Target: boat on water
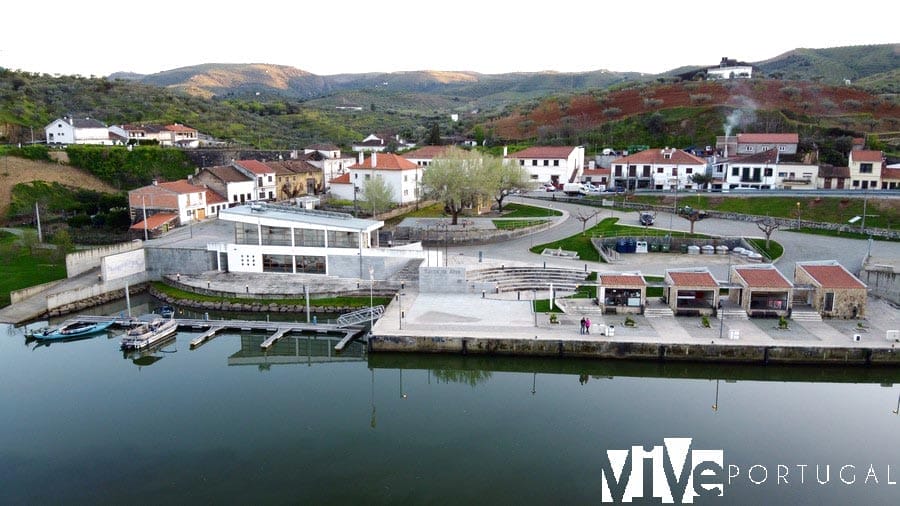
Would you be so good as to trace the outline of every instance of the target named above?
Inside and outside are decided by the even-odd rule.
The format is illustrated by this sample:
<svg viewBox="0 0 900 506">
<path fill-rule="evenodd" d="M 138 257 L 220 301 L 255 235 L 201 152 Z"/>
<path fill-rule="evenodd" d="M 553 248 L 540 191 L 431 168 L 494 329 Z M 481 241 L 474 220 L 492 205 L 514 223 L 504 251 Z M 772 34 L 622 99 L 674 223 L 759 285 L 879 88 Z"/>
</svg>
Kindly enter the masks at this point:
<svg viewBox="0 0 900 506">
<path fill-rule="evenodd" d="M 157 316 L 147 321 L 145 321 L 127 331 L 122 340 L 121 347 L 125 350 L 133 350 L 146 348 L 170 336 L 176 332 L 177 328 L 177 321 L 172 318 L 164 318 Z"/>
<path fill-rule="evenodd" d="M 164 318 L 170 318 L 174 316 L 175 312 L 174 307 L 167 305 L 165 305 L 160 307 L 157 311 L 158 314 Z"/>
<path fill-rule="evenodd" d="M 41 340 L 52 340 L 69 339 L 83 337 L 102 332 L 108 328 L 114 323 L 113 320 L 98 322 L 74 321 L 67 322 L 55 329 L 46 328 L 42 331 L 33 333 L 31 337 Z"/>
</svg>

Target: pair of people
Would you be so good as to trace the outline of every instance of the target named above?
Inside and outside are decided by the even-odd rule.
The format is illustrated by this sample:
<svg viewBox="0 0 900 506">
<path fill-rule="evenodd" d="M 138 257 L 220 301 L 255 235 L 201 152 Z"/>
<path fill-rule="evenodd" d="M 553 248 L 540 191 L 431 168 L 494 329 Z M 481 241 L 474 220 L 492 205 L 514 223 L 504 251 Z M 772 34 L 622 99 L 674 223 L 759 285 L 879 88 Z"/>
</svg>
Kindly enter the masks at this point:
<svg viewBox="0 0 900 506">
<path fill-rule="evenodd" d="M 580 334 L 588 334 L 590 333 L 590 329 L 591 323 L 590 319 L 586 317 L 582 317 L 581 321 L 580 322 L 581 326 L 580 330 Z"/>
</svg>

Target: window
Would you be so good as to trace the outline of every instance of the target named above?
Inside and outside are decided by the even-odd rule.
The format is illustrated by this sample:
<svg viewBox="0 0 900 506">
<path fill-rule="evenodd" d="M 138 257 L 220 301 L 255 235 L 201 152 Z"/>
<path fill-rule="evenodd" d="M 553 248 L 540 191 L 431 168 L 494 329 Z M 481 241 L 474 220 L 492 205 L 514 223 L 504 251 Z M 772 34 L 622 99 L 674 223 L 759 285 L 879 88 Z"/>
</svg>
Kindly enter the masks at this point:
<svg viewBox="0 0 900 506">
<path fill-rule="evenodd" d="M 273 177 L 274 176 L 270 175 L 268 177 L 268 181 L 270 184 L 273 180 Z"/>
<path fill-rule="evenodd" d="M 524 166 L 525 164 L 525 160 L 520 160 L 519 163 L 520 161 L 520 166 Z"/>
<path fill-rule="evenodd" d="M 553 166 L 556 167 L 560 166 L 559 165 L 559 160 L 554 160 Z"/>
<path fill-rule="evenodd" d="M 773 169 L 771 168 L 765 168 L 764 172 L 764 176 L 767 177 L 771 177 L 773 174 Z"/>
<path fill-rule="evenodd" d="M 860 181 L 858 180 L 853 180 L 852 182 L 852 186 L 858 188 L 860 185 Z"/>
<path fill-rule="evenodd" d="M 258 186 L 263 186 L 263 179 L 262 177 L 258 177 L 257 183 L 258 181 Z"/>
<path fill-rule="evenodd" d="M 656 173 L 659 174 L 660 174 L 664 173 L 664 169 L 661 167 L 657 167 Z"/>
<path fill-rule="evenodd" d="M 256 224 L 239 223 L 235 223 L 235 243 L 240 244 L 257 245 L 259 242 L 258 229 Z"/>
<path fill-rule="evenodd" d="M 686 168 L 685 171 L 686 174 L 691 174 L 693 173 L 693 169 L 691 168 Z"/>
<path fill-rule="evenodd" d="M 358 247 L 358 234 L 354 232 L 334 231 L 327 231 L 328 245 L 329 247 L 342 248 Z"/>
<path fill-rule="evenodd" d="M 543 162 L 543 166 L 549 166 L 549 160 L 544 160 Z"/>
<path fill-rule="evenodd" d="M 748 146 L 745 147 L 745 151 L 750 152 L 754 151 L 753 150 L 753 147 L 748 145 Z"/>
<path fill-rule="evenodd" d="M 782 178 L 786 178 L 787 177 L 787 173 L 785 172 L 779 172 L 778 175 L 778 177 Z"/>
<path fill-rule="evenodd" d="M 295 256 L 296 266 L 296 273 L 312 273 L 323 274 L 326 272 L 325 267 L 325 257 L 315 256 Z"/>
<path fill-rule="evenodd" d="M 538 161 L 535 159 L 536 160 L 532 160 L 532 166 L 536 166 L 538 165 Z"/>
<path fill-rule="evenodd" d="M 779 151 L 784 151 L 786 150 L 786 146 L 782 145 L 779 145 L 778 147 Z"/>
<path fill-rule="evenodd" d="M 403 176 L 403 181 L 406 182 L 408 181 L 408 176 L 406 175 Z"/>
<path fill-rule="evenodd" d="M 262 254 L 262 262 L 263 272 L 293 272 L 293 257 L 289 255 L 278 255 Z"/>
<path fill-rule="evenodd" d="M 364 179 L 368 181 L 369 179 L 370 181 L 370 174 L 365 174 Z"/>
<path fill-rule="evenodd" d="M 294 229 L 294 243 L 296 247 L 325 247 L 325 234 L 324 230 L 308 229 Z"/>
<path fill-rule="evenodd" d="M 621 177 L 622 175 L 622 165 L 616 165 L 614 169 L 614 176 L 617 177 Z"/>
<path fill-rule="evenodd" d="M 860 166 L 859 172 L 862 173 L 871 174 L 873 171 L 873 164 L 871 163 L 861 163 Z"/>
<path fill-rule="evenodd" d="M 664 159 L 671 159 L 671 153 L 664 153 Z"/>
<path fill-rule="evenodd" d="M 678 167 L 674 167 L 672 170 L 672 175 L 674 176 L 678 176 Z"/>
<path fill-rule="evenodd" d="M 739 167 L 732 167 L 732 176 L 738 176 L 740 175 L 740 171 Z"/>
</svg>

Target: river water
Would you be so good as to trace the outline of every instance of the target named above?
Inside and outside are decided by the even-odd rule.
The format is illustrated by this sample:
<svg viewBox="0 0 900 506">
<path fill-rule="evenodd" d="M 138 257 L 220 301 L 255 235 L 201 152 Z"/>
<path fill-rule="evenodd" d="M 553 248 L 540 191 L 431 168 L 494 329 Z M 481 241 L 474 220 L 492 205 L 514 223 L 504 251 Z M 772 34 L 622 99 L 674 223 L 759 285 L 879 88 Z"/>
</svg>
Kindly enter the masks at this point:
<svg viewBox="0 0 900 506">
<path fill-rule="evenodd" d="M 143 356 L 124 356 L 114 334 L 45 346 L 26 341 L 19 329 L 0 325 L 0 504 L 597 504 L 603 499 L 604 465 L 613 470 L 607 451 L 663 445 L 664 438 L 690 438 L 691 450 L 721 450 L 724 497 L 696 498 L 696 504 L 898 504 L 900 493 L 900 397 L 900 372 L 889 369 L 786 368 L 570 360 L 390 355 L 367 356 L 358 344 L 339 356 L 329 350 L 334 343 L 320 336 L 287 337 L 266 355 L 258 351 L 265 334 L 224 334 L 193 351 L 187 346 L 194 333 L 181 332 L 170 342 Z M 649 460 L 630 469 L 645 468 L 646 495 L 651 495 Z"/>
</svg>

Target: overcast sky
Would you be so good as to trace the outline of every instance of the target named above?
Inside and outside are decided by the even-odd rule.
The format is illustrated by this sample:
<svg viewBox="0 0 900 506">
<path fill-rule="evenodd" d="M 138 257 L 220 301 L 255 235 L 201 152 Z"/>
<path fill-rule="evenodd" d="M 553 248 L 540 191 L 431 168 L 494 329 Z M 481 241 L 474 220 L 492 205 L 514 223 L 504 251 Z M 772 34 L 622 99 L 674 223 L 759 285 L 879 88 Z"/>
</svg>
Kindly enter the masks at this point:
<svg viewBox="0 0 900 506">
<path fill-rule="evenodd" d="M 320 75 L 407 70 L 468 70 L 486 73 L 553 70 L 562 72 L 600 70 L 658 73 L 685 65 L 715 65 L 724 56 L 750 62 L 765 60 L 797 47 L 816 48 L 896 42 L 897 7 L 880 0 L 808 4 L 788 0 L 663 2 L 570 0 L 502 2 L 487 0 L 432 2 L 405 0 L 359 1 L 355 0 L 226 2 L 201 0 L 182 2 L 113 2 L 94 0 L 66 1 L 51 0 L 42 2 L 6 2 L 2 8 L 4 27 L 0 34 L 0 67 L 52 74 L 107 75 L 121 70 L 146 74 L 203 63 L 264 63 L 288 65 Z"/>
</svg>

